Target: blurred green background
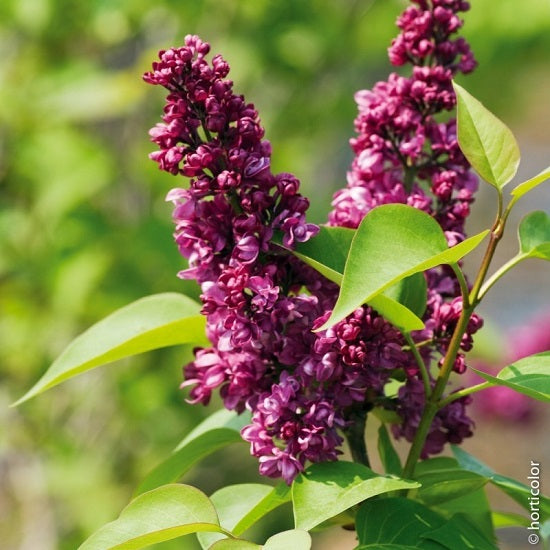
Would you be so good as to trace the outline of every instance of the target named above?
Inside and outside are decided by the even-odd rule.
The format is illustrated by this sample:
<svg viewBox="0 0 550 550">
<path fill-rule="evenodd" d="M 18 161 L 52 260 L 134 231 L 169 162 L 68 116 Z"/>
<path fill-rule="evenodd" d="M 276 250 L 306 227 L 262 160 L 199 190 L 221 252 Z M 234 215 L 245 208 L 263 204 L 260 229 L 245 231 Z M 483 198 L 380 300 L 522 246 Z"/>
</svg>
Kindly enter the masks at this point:
<svg viewBox="0 0 550 550">
<path fill-rule="evenodd" d="M 386 77 L 390 69 L 385 50 L 396 33 L 394 20 L 406 3 L 398 0 L 154 0 L 1 0 L 0 7 L 0 381 L 0 547 L 8 549 L 28 550 L 72 549 L 101 524 L 116 517 L 139 480 L 170 451 L 181 438 L 208 410 L 187 405 L 178 388 L 185 351 L 165 350 L 91 372 L 12 410 L 7 406 L 26 391 L 74 336 L 113 310 L 147 294 L 174 290 L 197 296 L 196 286 L 175 277 L 184 264 L 172 242 L 171 207 L 163 201 L 168 189 L 185 183 L 161 171 L 146 156 L 153 148 L 146 133 L 159 119 L 164 101 L 163 91 L 144 84 L 141 79 L 160 49 L 181 44 L 185 34 L 198 33 L 230 62 L 236 89 L 257 105 L 274 150 L 274 170 L 294 172 L 303 182 L 303 192 L 312 198 L 311 221 L 324 222 L 333 191 L 345 184 L 345 171 L 352 157 L 347 142 L 353 132 L 354 92 Z M 535 174 L 550 163 L 550 1 L 537 0 L 474 0 L 463 33 L 470 41 L 480 63 L 477 73 L 459 81 L 509 124 L 518 137 L 526 160 L 521 175 Z M 258 480 L 255 463 L 243 445 L 233 452 L 218 454 L 185 478 L 209 492 L 228 481 Z M 515 322 L 548 305 L 548 300 L 514 292 L 497 294 L 486 310 L 503 324 Z M 491 190 L 482 192 L 472 227 L 490 224 Z M 536 267 L 511 279 L 548 289 L 548 273 Z M 550 202 L 547 190 L 540 190 L 530 200 L 536 206 Z M 161 548 L 193 548 L 193 542 L 177 541 Z"/>
</svg>

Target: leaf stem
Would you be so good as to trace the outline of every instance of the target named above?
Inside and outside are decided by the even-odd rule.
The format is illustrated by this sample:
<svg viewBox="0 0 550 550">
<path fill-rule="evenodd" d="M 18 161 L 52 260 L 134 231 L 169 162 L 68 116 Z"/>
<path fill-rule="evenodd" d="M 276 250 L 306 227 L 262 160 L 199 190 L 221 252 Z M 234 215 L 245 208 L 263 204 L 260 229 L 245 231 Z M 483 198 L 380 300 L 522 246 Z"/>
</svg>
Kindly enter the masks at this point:
<svg viewBox="0 0 550 550">
<path fill-rule="evenodd" d="M 444 399 L 439 402 L 439 408 L 442 408 L 446 406 L 456 400 L 471 394 L 476 393 L 483 390 L 493 386 L 494 384 L 488 382 L 485 382 L 466 388 L 457 391 L 451 394 Z"/>
<path fill-rule="evenodd" d="M 426 399 L 430 396 L 431 391 L 431 387 L 429 373 L 427 369 L 426 365 L 423 359 L 418 350 L 418 349 L 409 332 L 403 332 L 404 337 L 407 342 L 419 368 L 423 382 Z"/>
</svg>

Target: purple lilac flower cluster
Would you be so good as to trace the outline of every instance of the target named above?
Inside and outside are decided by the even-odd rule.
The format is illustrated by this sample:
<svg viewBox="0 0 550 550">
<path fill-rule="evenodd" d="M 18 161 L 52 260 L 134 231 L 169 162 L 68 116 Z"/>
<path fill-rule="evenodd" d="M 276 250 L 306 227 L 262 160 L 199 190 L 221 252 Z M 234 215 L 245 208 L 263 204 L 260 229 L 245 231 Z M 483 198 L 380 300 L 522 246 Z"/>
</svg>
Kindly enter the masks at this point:
<svg viewBox="0 0 550 550">
<path fill-rule="evenodd" d="M 335 194 L 329 224 L 355 228 L 369 211 L 377 205 L 389 203 L 404 203 L 425 211 L 437 220 L 445 232 L 450 246 L 465 239 L 464 225 L 477 187 L 477 180 L 459 148 L 456 135 L 456 120 L 439 121 L 437 115 L 455 108 L 456 98 L 452 88 L 452 78 L 458 73 L 469 73 L 477 65 L 464 38 L 451 38 L 463 24 L 457 13 L 470 9 L 467 2 L 456 0 L 414 0 L 396 22 L 401 31 L 389 49 L 390 62 L 396 66 L 412 64 L 412 75 L 407 77 L 392 73 L 386 82 L 379 82 L 370 90 L 358 91 L 355 96 L 359 112 L 355 122 L 357 136 L 350 141 L 355 157 L 347 177 L 347 186 Z M 427 364 L 435 356 L 443 357 L 462 309 L 459 285 L 448 268 L 438 268 L 427 273 L 428 291 L 428 305 L 424 320 L 427 328 L 414 336 L 418 342 L 426 342 L 421 352 Z M 470 402 L 470 397 L 455 401 L 439 412 L 428 437 L 423 456 L 439 452 L 447 441 L 455 443 L 470 435 L 473 422 L 465 415 L 465 405 Z M 406 383 L 398 392 L 397 411 L 404 422 L 393 426 L 394 436 L 413 440 L 424 403 L 424 393 L 418 372 L 409 371 Z M 470 351 L 472 344 L 472 335 L 482 326 L 482 320 L 474 314 L 461 344 L 462 352 Z M 453 369 L 459 373 L 465 372 L 464 353 L 459 353 Z"/>
<path fill-rule="evenodd" d="M 412 438 L 423 402 L 416 364 L 400 333 L 367 305 L 327 331 L 313 333 L 328 317 L 338 294 L 338 288 L 271 240 L 278 233 L 287 249 L 314 236 L 318 228 L 305 220 L 308 201 L 299 194 L 299 181 L 290 174 L 272 174 L 270 167 L 271 150 L 253 105 L 234 93 L 227 63 L 218 55 L 208 62 L 209 45 L 194 36 L 187 36 L 183 48 L 165 50 L 144 79 L 169 90 L 162 123 L 151 130 L 151 138 L 160 148 L 150 156 L 163 170 L 191 178 L 189 189 L 172 189 L 167 198 L 174 202 L 175 240 L 190 266 L 179 275 L 200 282 L 211 348 L 196 349 L 195 360 L 184 368 L 185 386 L 190 386 L 190 402 L 208 403 L 214 390 L 219 390 L 227 409 L 252 411 L 252 423 L 241 432 L 260 464 L 260 473 L 291 482 L 307 462 L 336 460 L 345 433 L 358 414 L 365 414 L 376 404 L 396 409 L 404 423 L 394 433 Z M 474 63 L 464 41 L 444 39 L 461 25 L 455 12 L 466 7 L 464 2 L 441 1 L 408 9 L 398 22 L 403 31 L 390 50 L 393 63 L 412 61 L 415 65 L 413 78 L 391 76 L 388 82 L 356 95 L 361 109 L 356 125 L 359 136 L 351 142 L 357 155 L 349 175 L 349 186 L 336 194 L 330 224 L 355 227 L 373 206 L 390 202 L 404 202 L 429 212 L 443 225 L 451 244 L 464 238 L 463 225 L 476 183 L 457 147 L 454 122 L 435 123 L 434 114 L 455 104 L 450 79 L 457 70 L 472 70 Z M 429 304 L 425 331 L 417 337 L 433 344 L 422 349 L 427 361 L 436 351 L 443 354 L 461 309 L 457 287 L 450 274 L 442 270 L 429 273 Z M 438 414 L 423 454 L 439 452 L 446 441 L 458 442 L 471 433 L 471 423 L 464 413 L 465 399 L 455 401 Z M 384 386 L 396 372 L 405 372 L 407 380 L 395 400 L 384 396 Z M 467 350 L 480 321 L 475 317 L 461 348 Z M 464 369 L 461 358 L 455 369 Z"/>
<path fill-rule="evenodd" d="M 181 254 L 189 260 L 189 269 L 180 272 L 180 277 L 196 279 L 202 286 L 203 313 L 207 318 L 207 334 L 212 344 L 210 348 L 196 350 L 195 360 L 185 368 L 185 386 L 191 386 L 190 402 L 209 403 L 213 390 L 218 389 L 228 409 L 253 411 L 253 424 L 243 431 L 243 437 L 250 441 L 253 454 L 259 457 L 261 474 L 292 480 L 308 461 L 335 460 L 342 438 L 336 430 L 344 425 L 341 416 L 336 415 L 334 403 L 319 383 L 307 387 L 295 367 L 304 358 L 308 358 L 316 336 L 310 331 L 314 321 L 333 305 L 336 289 L 271 241 L 275 231 L 281 232 L 283 245 L 290 247 L 313 236 L 319 228 L 306 222 L 305 215 L 309 203 L 299 192 L 299 181 L 289 173 L 273 175 L 270 169 L 271 149 L 254 107 L 233 92 L 233 83 L 226 79 L 229 67 L 220 55 L 208 62 L 209 45 L 195 36 L 186 36 L 184 47 L 160 52 L 160 59 L 144 77 L 147 82 L 163 86 L 169 90 L 162 123 L 151 130 L 151 138 L 161 148 L 150 156 L 165 171 L 190 177 L 190 189 L 172 189 L 167 198 L 174 202 L 175 238 Z M 300 292 L 305 286 L 309 293 Z"/>
</svg>

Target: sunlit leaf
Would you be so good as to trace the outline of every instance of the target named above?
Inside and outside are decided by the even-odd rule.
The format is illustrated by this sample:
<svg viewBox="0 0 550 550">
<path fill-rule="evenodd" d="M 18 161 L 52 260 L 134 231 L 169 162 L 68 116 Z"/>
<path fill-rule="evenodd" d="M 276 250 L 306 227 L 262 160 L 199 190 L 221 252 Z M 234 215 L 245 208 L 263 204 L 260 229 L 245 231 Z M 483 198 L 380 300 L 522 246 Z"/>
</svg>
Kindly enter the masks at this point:
<svg viewBox="0 0 550 550">
<path fill-rule="evenodd" d="M 537 175 L 522 183 L 515 187 L 511 192 L 512 195 L 518 198 L 522 197 L 524 195 L 542 183 L 550 178 L 550 166 Z"/>
<path fill-rule="evenodd" d="M 429 215 L 415 208 L 400 204 L 390 204 L 377 207 L 370 211 L 362 221 L 352 241 L 343 275 L 340 294 L 329 320 L 317 330 L 327 329 L 347 316 L 363 303 L 367 303 L 393 285 L 404 278 L 442 264 L 454 264 L 476 247 L 486 235 L 487 231 L 481 233 L 449 248 L 443 231 L 437 222 Z"/>
<path fill-rule="evenodd" d="M 311 537 L 308 532 L 300 529 L 293 529 L 274 535 L 267 540 L 262 550 L 310 550 L 312 542 Z"/>
<path fill-rule="evenodd" d="M 494 511 L 492 513 L 492 518 L 494 525 L 496 529 L 503 528 L 520 526 L 521 527 L 526 527 L 530 525 L 530 520 L 525 516 L 520 515 L 515 513 Z"/>
<path fill-rule="evenodd" d="M 466 158 L 483 179 L 500 190 L 515 176 L 520 162 L 520 151 L 514 135 L 508 127 L 494 115 L 480 102 L 471 95 L 463 88 L 454 82 L 453 84 L 457 98 L 457 129 L 459 145 Z"/>
<path fill-rule="evenodd" d="M 252 542 L 246 540 L 225 538 L 218 541 L 211 545 L 208 550 L 262 550 L 262 546 Z"/>
<path fill-rule="evenodd" d="M 295 524 L 297 528 L 308 530 L 328 519 L 337 515 L 364 500 L 376 495 L 400 489 L 409 489 L 419 487 L 418 483 L 401 479 L 381 476 L 361 464 L 341 461 L 314 464 L 296 478 L 292 486 L 292 495 L 294 511 Z"/>
<path fill-rule="evenodd" d="M 191 486 L 173 484 L 164 486 L 143 494 L 132 501 L 121 513 L 118 519 L 103 526 L 90 537 L 80 546 L 80 550 L 112 550 L 137 549 L 192 533 L 203 531 L 215 531 L 222 532 L 214 506 L 202 492 Z"/>
<path fill-rule="evenodd" d="M 180 449 L 199 436 L 214 429 L 221 428 L 228 428 L 238 432 L 251 421 L 251 413 L 248 411 L 238 414 L 234 411 L 223 408 L 209 415 L 190 431 L 176 447 L 176 451 Z"/>
<path fill-rule="evenodd" d="M 519 226 L 519 231 L 520 253 L 526 257 L 534 258 L 538 258 L 550 261 L 550 218 L 544 211 L 534 211 L 524 217 Z"/>
<path fill-rule="evenodd" d="M 495 377 L 477 369 L 472 369 L 479 376 L 495 385 L 506 386 L 518 392 L 529 396 L 535 399 L 546 402 L 550 402 L 550 352 L 545 352 L 523 358 L 508 366 L 502 369 Z"/>
<path fill-rule="evenodd" d="M 228 428 L 217 428 L 200 435 L 176 451 L 147 475 L 136 490 L 136 494 L 140 494 L 165 484 L 177 481 L 193 466 L 202 459 L 220 449 L 234 443 L 244 443 L 238 431 Z"/>
<path fill-rule="evenodd" d="M 259 520 L 273 510 L 291 500 L 290 489 L 286 484 L 282 483 L 275 487 L 259 484 L 243 484 L 226 486 L 212 494 L 210 498 L 217 511 L 221 526 L 234 535 L 239 536 Z M 202 532 L 197 537 L 203 549 L 209 548 L 221 535 L 214 533 Z"/>
<path fill-rule="evenodd" d="M 392 324 L 407 332 L 424 329 L 424 324 L 420 318 L 425 311 L 427 298 L 425 277 L 419 273 L 398 282 L 383 293 L 372 298 L 369 304 Z M 293 254 L 312 267 L 328 279 L 340 285 L 347 257 L 355 231 L 347 228 L 321 226 L 318 235 L 304 243 L 297 243 L 294 249 L 290 250 Z M 274 241 L 282 246 L 282 239 L 279 235 Z"/>
<path fill-rule="evenodd" d="M 175 293 L 164 293 L 143 298 L 113 313 L 90 328 L 74 340 L 54 362 L 42 377 L 15 405 L 19 404 L 44 391 L 76 375 L 98 366 L 155 349 L 181 344 L 206 344 L 205 328 L 205 318 L 199 314 L 201 306 L 186 296 Z"/>
</svg>

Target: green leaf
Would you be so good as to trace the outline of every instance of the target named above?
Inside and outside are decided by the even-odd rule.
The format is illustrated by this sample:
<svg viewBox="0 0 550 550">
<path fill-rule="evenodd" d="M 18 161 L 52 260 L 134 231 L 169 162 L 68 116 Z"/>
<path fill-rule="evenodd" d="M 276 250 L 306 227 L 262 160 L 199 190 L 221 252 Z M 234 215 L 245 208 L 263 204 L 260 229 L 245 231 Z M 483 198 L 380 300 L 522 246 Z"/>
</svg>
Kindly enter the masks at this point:
<svg viewBox="0 0 550 550">
<path fill-rule="evenodd" d="M 238 416 L 234 411 L 222 409 L 210 415 L 192 430 L 180 443 L 169 457 L 148 474 L 136 490 L 136 495 L 164 484 L 179 480 L 197 461 L 225 446 L 243 441 L 240 435 L 241 428 L 250 423 L 250 413 L 245 412 Z"/>
<path fill-rule="evenodd" d="M 427 532 L 421 537 L 426 540 L 434 541 L 451 550 L 499 550 L 494 542 L 488 538 L 467 520 L 465 516 L 461 514 L 457 514 L 452 517 L 442 525 L 433 531 Z"/>
<path fill-rule="evenodd" d="M 515 513 L 494 511 L 492 514 L 492 518 L 494 525 L 496 529 L 503 528 L 520 526 L 521 527 L 526 527 L 530 525 L 530 520 L 526 517 Z"/>
<path fill-rule="evenodd" d="M 307 531 L 297 529 L 293 529 L 274 535 L 268 539 L 263 547 L 263 550 L 310 550 L 312 542 L 311 537 Z"/>
<path fill-rule="evenodd" d="M 292 486 L 292 495 L 294 510 L 295 526 L 300 529 L 309 530 L 324 521 L 337 515 L 364 500 L 376 495 L 400 489 L 410 489 L 420 486 L 415 482 L 396 478 L 380 476 L 365 466 L 353 462 L 338 461 L 314 464 L 296 478 Z"/>
<path fill-rule="evenodd" d="M 138 549 L 153 544 L 173 539 L 185 535 L 202 531 L 212 531 L 223 532 L 219 524 L 216 512 L 208 497 L 196 488 L 190 486 L 173 484 L 161 487 L 137 497 L 122 511 L 118 519 L 102 527 L 97 531 L 80 546 L 80 550 Z"/>
<path fill-rule="evenodd" d="M 340 285 L 343 271 L 352 240 L 355 234 L 355 230 L 341 227 L 320 226 L 319 234 L 305 242 L 296 243 L 295 249 L 289 249 L 293 254 L 312 267 L 328 279 Z M 274 239 L 278 244 L 282 244 L 282 239 Z"/>
<path fill-rule="evenodd" d="M 431 506 L 431 509 L 447 518 L 449 518 L 456 514 L 463 514 L 468 516 L 468 520 L 480 530 L 491 541 L 494 537 L 494 527 L 492 523 L 490 506 L 484 488 L 484 486 L 461 496 L 456 496 L 452 499 Z M 417 464 L 416 471 L 418 477 L 438 473 L 443 475 L 447 472 L 453 472 L 460 468 L 459 464 L 456 459 L 449 457 L 436 457 L 421 461 Z M 417 490 L 417 496 L 421 492 Z"/>
<path fill-rule="evenodd" d="M 424 329 L 424 324 L 420 318 L 425 311 L 427 298 L 426 280 L 422 274 L 416 274 L 397 283 L 382 294 L 373 298 L 369 304 L 392 324 L 407 332 Z M 304 243 L 297 243 L 295 249 L 289 249 L 293 254 L 312 267 L 328 279 L 340 285 L 347 257 L 355 231 L 347 228 L 321 226 L 318 235 Z M 273 241 L 282 246 L 282 236 L 277 236 Z"/>
<path fill-rule="evenodd" d="M 524 217 L 519 226 L 519 231 L 520 253 L 526 258 L 538 258 L 550 261 L 550 218 L 544 211 L 534 211 Z"/>
<path fill-rule="evenodd" d="M 344 318 L 364 303 L 371 303 L 372 299 L 405 277 L 427 270 L 441 264 L 454 264 L 478 245 L 488 232 L 487 230 L 448 249 L 446 238 L 439 224 L 429 215 L 415 208 L 400 204 L 390 204 L 376 207 L 367 214 L 361 223 L 353 239 L 344 271 L 340 293 L 330 318 L 319 330 L 327 329 Z"/>
<path fill-rule="evenodd" d="M 481 488 L 487 483 L 488 479 L 476 473 L 466 470 L 458 468 L 428 472 L 415 476 L 415 479 L 421 483 L 421 487 L 418 489 L 417 498 L 427 505 L 432 506 L 444 503 L 471 493 Z"/>
<path fill-rule="evenodd" d="M 508 127 L 494 115 L 480 102 L 471 95 L 464 88 L 453 82 L 454 89 L 457 97 L 457 131 L 459 145 L 466 158 L 483 179 L 500 190 L 515 176 L 520 162 L 520 151 L 514 135 Z"/>
<path fill-rule="evenodd" d="M 356 521 L 356 530 L 360 545 L 356 550 L 409 549 L 436 550 L 444 550 L 449 547 L 433 541 L 423 540 L 423 535 L 433 531 L 444 525 L 447 520 L 420 503 L 403 497 L 393 497 L 369 500 L 362 504 L 357 514 Z"/>
<path fill-rule="evenodd" d="M 484 379 L 496 385 L 508 387 L 518 392 L 544 402 L 550 402 L 550 351 L 526 357 L 521 359 L 501 370 L 496 377 L 476 369 L 472 368 L 470 369 Z"/>
<path fill-rule="evenodd" d="M 400 458 L 392 444 L 385 424 L 382 423 L 379 428 L 378 433 L 378 451 L 380 459 L 386 473 L 398 476 L 401 475 L 402 470 L 402 466 Z"/>
<path fill-rule="evenodd" d="M 262 550 L 262 546 L 252 542 L 240 539 L 232 539 L 226 538 L 218 541 L 208 548 L 211 550 Z"/>
<path fill-rule="evenodd" d="M 151 350 L 181 344 L 208 344 L 204 329 L 206 320 L 199 313 L 202 306 L 184 295 L 174 293 L 164 293 L 143 298 L 115 312 L 91 327 L 72 342 L 54 362 L 40 379 L 14 406 L 76 375 L 101 365 Z"/>
<path fill-rule="evenodd" d="M 478 473 L 483 476 L 489 478 L 490 482 L 504 492 L 526 510 L 530 512 L 530 505 L 531 489 L 527 486 L 511 478 L 496 473 L 486 465 L 459 447 L 452 445 L 452 451 L 462 468 Z M 550 498 L 543 495 L 539 495 L 541 515 L 546 517 L 550 516 Z"/>
<path fill-rule="evenodd" d="M 515 187 L 510 193 L 518 199 L 530 191 L 537 186 L 550 178 L 550 166 L 537 175 L 522 183 Z"/>
<path fill-rule="evenodd" d="M 426 278 L 422 272 L 417 272 L 397 282 L 386 290 L 380 295 L 392 299 L 401 304 L 413 312 L 416 316 L 421 317 L 425 313 L 427 305 L 427 283 Z M 378 296 L 369 302 L 372 305 Z"/>
<path fill-rule="evenodd" d="M 243 484 L 227 486 L 213 493 L 210 498 L 217 511 L 221 526 L 238 537 L 259 520 L 273 510 L 283 504 L 290 501 L 290 489 L 286 484 L 282 483 L 275 487 L 259 484 Z M 205 533 L 198 534 L 198 539 L 203 549 L 209 548 L 220 537 L 219 533 Z"/>
<path fill-rule="evenodd" d="M 188 433 L 175 449 L 177 451 L 202 434 L 217 428 L 228 428 L 238 432 L 245 426 L 251 423 L 251 414 L 248 410 L 238 415 L 235 411 L 230 411 L 226 409 L 220 409 L 207 417 Z"/>
<path fill-rule="evenodd" d="M 269 538 L 263 546 L 248 541 L 237 539 L 224 539 L 217 542 L 210 546 L 208 550 L 290 550 L 310 550 L 312 541 L 308 532 L 302 530 L 294 529 L 275 534 Z"/>
<path fill-rule="evenodd" d="M 192 466 L 205 457 L 224 447 L 234 443 L 243 443 L 240 433 L 230 428 L 217 428 L 200 435 L 176 451 L 149 473 L 136 490 L 136 495 L 140 494 L 165 484 L 174 482 L 180 479 Z"/>
</svg>

